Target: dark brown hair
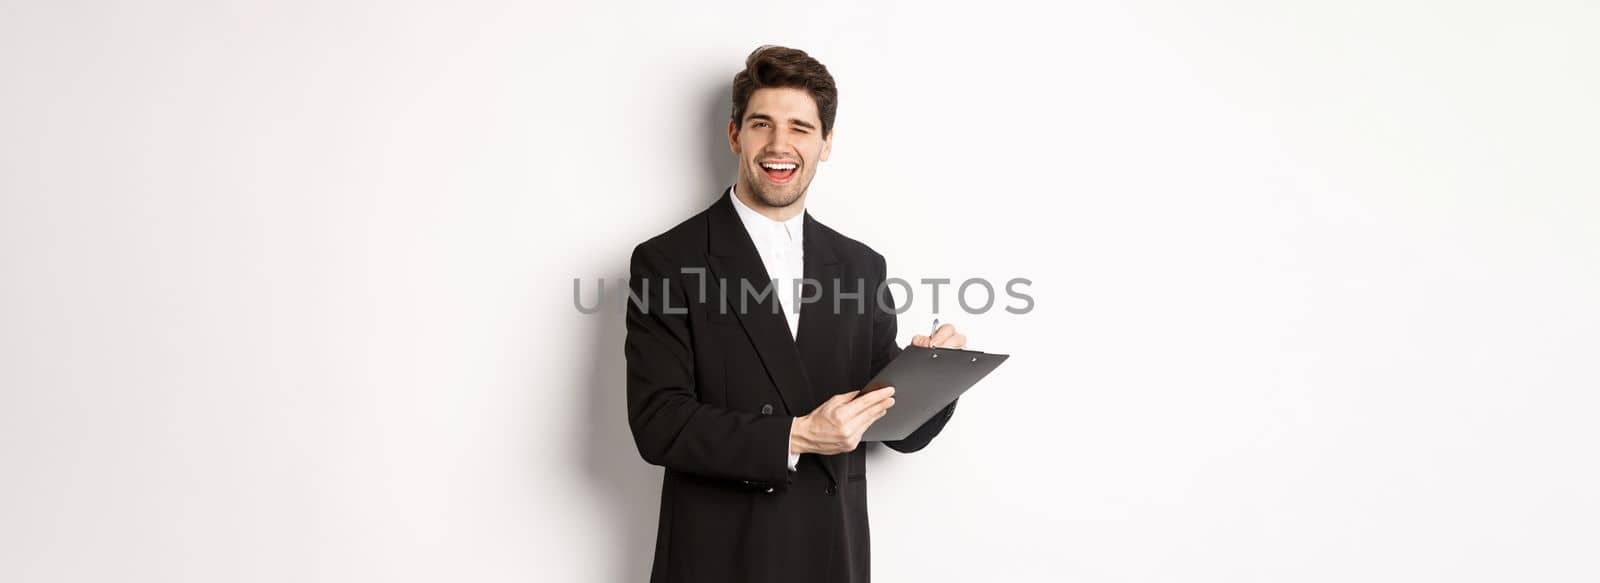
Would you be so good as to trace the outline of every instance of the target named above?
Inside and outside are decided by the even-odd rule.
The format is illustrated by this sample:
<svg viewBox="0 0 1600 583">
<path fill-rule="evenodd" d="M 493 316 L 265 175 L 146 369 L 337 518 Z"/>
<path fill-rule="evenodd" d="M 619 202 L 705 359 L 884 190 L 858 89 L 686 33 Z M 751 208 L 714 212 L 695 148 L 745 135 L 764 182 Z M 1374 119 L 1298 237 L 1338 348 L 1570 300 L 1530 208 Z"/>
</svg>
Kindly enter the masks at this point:
<svg viewBox="0 0 1600 583">
<path fill-rule="evenodd" d="M 830 133 L 834 122 L 837 106 L 837 91 L 832 77 L 825 66 L 801 50 L 773 45 L 764 45 L 756 49 L 747 57 L 745 69 L 735 75 L 732 88 L 732 120 L 736 127 L 742 127 L 742 122 L 750 97 L 759 88 L 794 88 L 807 90 L 816 104 L 821 122 L 822 137 L 826 138 Z"/>
</svg>

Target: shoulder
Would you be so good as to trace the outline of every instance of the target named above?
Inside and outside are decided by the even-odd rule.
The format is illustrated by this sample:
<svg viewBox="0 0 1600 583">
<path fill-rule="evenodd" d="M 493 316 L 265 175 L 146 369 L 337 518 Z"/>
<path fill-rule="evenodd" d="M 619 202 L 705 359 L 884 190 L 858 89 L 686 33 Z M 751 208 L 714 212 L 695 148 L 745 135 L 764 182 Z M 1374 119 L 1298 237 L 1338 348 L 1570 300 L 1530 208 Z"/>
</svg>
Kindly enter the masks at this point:
<svg viewBox="0 0 1600 583">
<path fill-rule="evenodd" d="M 632 252 L 636 258 L 643 254 L 678 260 L 683 259 L 691 259 L 703 256 L 707 248 L 708 216 L 711 209 L 707 208 L 695 214 L 666 230 L 637 244 Z"/>
<path fill-rule="evenodd" d="M 885 264 L 885 258 L 879 253 L 867 244 L 843 234 L 812 217 L 818 231 L 832 246 L 837 257 L 843 262 L 882 271 Z"/>
</svg>

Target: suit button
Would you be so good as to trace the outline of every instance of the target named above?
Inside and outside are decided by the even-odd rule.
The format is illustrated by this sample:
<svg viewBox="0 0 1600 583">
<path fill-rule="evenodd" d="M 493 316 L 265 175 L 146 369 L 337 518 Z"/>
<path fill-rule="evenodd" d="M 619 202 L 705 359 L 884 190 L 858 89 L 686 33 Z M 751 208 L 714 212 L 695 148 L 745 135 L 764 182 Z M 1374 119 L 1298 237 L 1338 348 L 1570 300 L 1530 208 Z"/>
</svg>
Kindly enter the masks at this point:
<svg viewBox="0 0 1600 583">
<path fill-rule="evenodd" d="M 770 404 L 763 404 L 761 411 L 761 415 L 769 415 L 773 413 L 773 406 Z"/>
<path fill-rule="evenodd" d="M 828 496 L 832 496 L 836 495 L 836 486 L 830 485 L 825 488 L 824 493 Z"/>
</svg>

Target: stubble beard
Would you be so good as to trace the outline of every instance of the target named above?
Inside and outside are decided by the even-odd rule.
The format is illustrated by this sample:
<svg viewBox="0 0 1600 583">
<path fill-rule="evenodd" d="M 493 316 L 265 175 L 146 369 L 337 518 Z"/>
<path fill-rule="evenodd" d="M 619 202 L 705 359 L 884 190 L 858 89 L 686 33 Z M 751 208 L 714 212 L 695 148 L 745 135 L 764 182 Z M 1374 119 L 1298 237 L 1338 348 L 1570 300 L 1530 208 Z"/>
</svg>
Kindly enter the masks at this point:
<svg viewBox="0 0 1600 583">
<path fill-rule="evenodd" d="M 797 180 L 803 180 L 795 190 L 789 192 L 777 191 L 779 192 L 770 191 L 755 177 L 747 177 L 741 185 L 745 192 L 749 192 L 764 205 L 774 208 L 785 208 L 794 204 L 801 199 L 808 189 L 810 180 L 810 176 L 797 177 Z"/>
</svg>

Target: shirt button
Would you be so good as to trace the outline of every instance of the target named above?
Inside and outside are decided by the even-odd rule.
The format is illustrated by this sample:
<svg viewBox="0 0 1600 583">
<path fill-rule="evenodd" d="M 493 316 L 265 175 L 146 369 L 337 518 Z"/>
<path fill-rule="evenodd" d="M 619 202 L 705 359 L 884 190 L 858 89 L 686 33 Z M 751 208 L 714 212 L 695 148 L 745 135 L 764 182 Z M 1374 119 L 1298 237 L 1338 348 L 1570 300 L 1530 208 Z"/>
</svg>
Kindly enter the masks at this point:
<svg viewBox="0 0 1600 583">
<path fill-rule="evenodd" d="M 761 415 L 771 415 L 773 411 L 773 406 L 770 404 L 764 404 L 761 409 Z"/>
<path fill-rule="evenodd" d="M 836 493 L 836 489 L 834 485 L 830 485 L 825 488 L 824 493 L 828 496 L 834 496 Z"/>
</svg>

